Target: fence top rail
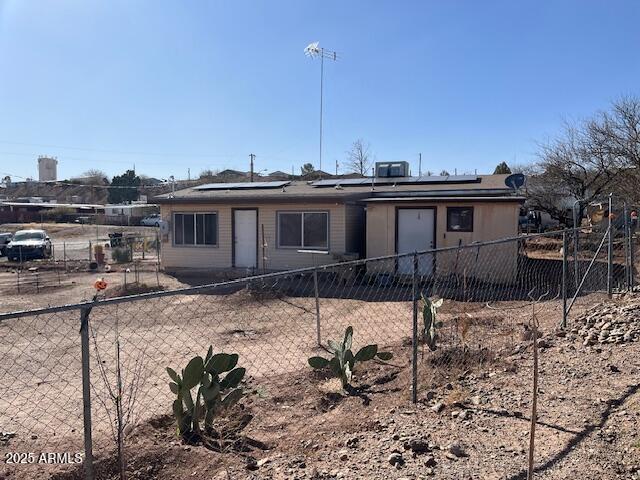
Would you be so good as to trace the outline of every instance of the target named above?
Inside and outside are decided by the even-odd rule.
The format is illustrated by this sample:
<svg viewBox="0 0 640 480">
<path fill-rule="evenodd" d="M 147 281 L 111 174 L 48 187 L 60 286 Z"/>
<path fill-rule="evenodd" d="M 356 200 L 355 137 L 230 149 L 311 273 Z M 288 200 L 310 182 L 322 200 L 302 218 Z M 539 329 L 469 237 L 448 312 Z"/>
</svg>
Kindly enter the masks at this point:
<svg viewBox="0 0 640 480">
<path fill-rule="evenodd" d="M 347 268 L 374 262 L 404 258 L 416 255 L 432 254 L 451 251 L 457 251 L 477 248 L 544 237 L 554 237 L 579 230 L 578 227 L 550 232 L 520 235 L 482 242 L 474 242 L 464 245 L 437 248 L 401 254 L 395 254 L 334 263 L 255 275 L 231 280 L 190 287 L 118 297 L 80 302 L 76 303 L 4 313 L 0 313 L 0 321 L 22 317 L 76 310 L 99 306 L 139 301 L 147 299 L 179 295 L 201 293 L 222 287 L 236 285 L 266 279 L 278 278 L 321 271 L 325 271 L 337 268 Z"/>
</svg>

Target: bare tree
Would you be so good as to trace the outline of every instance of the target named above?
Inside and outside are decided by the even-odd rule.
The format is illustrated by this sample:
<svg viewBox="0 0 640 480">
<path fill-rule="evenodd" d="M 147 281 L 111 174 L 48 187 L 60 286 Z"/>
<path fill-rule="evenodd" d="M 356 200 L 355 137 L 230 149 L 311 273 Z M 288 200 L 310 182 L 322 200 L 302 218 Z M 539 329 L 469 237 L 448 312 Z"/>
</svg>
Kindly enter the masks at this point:
<svg viewBox="0 0 640 480">
<path fill-rule="evenodd" d="M 448 176 L 451 174 L 446 170 L 442 170 L 439 175 L 442 176 Z"/>
<path fill-rule="evenodd" d="M 89 169 L 82 174 L 82 182 L 91 185 L 104 185 L 109 183 L 108 176 L 104 171 L 97 169 Z"/>
<path fill-rule="evenodd" d="M 581 207 L 593 200 L 619 188 L 631 176 L 629 168 L 640 164 L 640 101 L 626 98 L 614 104 L 610 112 L 602 112 L 587 120 L 574 124 L 565 124 L 564 130 L 558 138 L 540 146 L 540 160 L 537 165 L 538 174 L 531 178 L 528 189 L 530 204 L 534 207 L 546 211 L 553 217 L 563 221 L 567 218 L 569 205 L 575 200 L 581 200 Z"/>
<path fill-rule="evenodd" d="M 619 162 L 640 168 L 640 98 L 629 96 L 625 96 L 613 103 L 609 111 L 601 112 L 593 119 L 586 123 L 586 127 L 597 146 L 607 153 L 611 157 L 617 158 Z"/>
<path fill-rule="evenodd" d="M 372 165 L 370 149 L 370 145 L 361 139 L 357 139 L 352 145 L 349 151 L 346 152 L 347 156 L 345 163 L 346 170 L 350 173 L 358 173 L 361 175 L 366 176 Z"/>
<path fill-rule="evenodd" d="M 219 173 L 219 170 L 205 169 L 200 172 L 199 177 L 201 179 L 206 179 L 214 177 Z"/>
<path fill-rule="evenodd" d="M 132 432 L 137 412 L 136 408 L 137 396 L 143 379 L 144 365 L 144 352 L 143 350 L 128 368 L 130 374 L 127 379 L 123 374 L 123 366 L 121 360 L 121 347 L 118 322 L 116 319 L 115 332 L 115 350 L 113 372 L 107 365 L 107 361 L 102 356 L 96 329 L 91 328 L 95 354 L 100 375 L 106 389 L 105 393 L 96 389 L 96 384 L 94 388 L 95 396 L 103 407 L 109 420 L 113 440 L 116 446 L 118 461 L 119 480 L 126 480 L 125 441 L 126 436 Z"/>
</svg>

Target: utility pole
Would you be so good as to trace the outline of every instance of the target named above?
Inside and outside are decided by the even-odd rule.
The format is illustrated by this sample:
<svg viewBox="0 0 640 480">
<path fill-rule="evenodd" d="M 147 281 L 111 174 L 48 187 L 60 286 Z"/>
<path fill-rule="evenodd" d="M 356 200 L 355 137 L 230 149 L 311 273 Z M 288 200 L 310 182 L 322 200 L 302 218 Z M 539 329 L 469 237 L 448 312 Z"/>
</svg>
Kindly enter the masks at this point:
<svg viewBox="0 0 640 480">
<path fill-rule="evenodd" d="M 336 160 L 335 165 L 335 173 L 337 177 L 338 173 L 339 164 L 338 160 Z"/>
<path fill-rule="evenodd" d="M 255 155 L 251 153 L 249 156 L 250 158 L 250 182 L 253 182 L 254 180 L 254 163 Z"/>
<path fill-rule="evenodd" d="M 422 160 L 421 153 L 419 153 L 419 176 L 422 176 Z"/>
<path fill-rule="evenodd" d="M 190 168 L 188 168 L 188 181 L 190 181 Z"/>
</svg>

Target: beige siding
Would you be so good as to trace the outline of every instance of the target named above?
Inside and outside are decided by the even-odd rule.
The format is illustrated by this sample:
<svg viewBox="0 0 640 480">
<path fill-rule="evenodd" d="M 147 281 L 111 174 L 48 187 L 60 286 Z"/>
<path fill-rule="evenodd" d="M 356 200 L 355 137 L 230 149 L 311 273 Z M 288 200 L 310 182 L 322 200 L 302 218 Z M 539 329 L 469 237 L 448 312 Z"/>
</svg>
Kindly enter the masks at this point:
<svg viewBox="0 0 640 480">
<path fill-rule="evenodd" d="M 315 204 L 302 207 L 290 204 L 247 205 L 243 204 L 240 208 L 256 208 L 258 212 L 258 260 L 260 269 L 277 270 L 298 268 L 314 265 L 314 256 L 317 264 L 331 263 L 336 262 L 334 255 L 346 253 L 346 218 L 344 204 L 331 204 Z M 195 268 L 197 269 L 232 268 L 232 205 L 206 205 L 196 204 L 192 205 L 161 205 L 161 217 L 173 227 L 172 212 L 218 212 L 218 247 L 194 246 L 173 246 L 171 234 L 163 236 L 162 251 L 162 264 L 165 269 Z M 276 237 L 276 217 L 278 211 L 329 211 L 329 255 L 315 255 L 305 253 L 299 253 L 294 249 L 277 248 Z M 262 239 L 263 227 L 264 233 L 266 263 L 263 266 Z"/>
<path fill-rule="evenodd" d="M 394 254 L 396 250 L 396 207 L 434 207 L 436 211 L 436 248 L 457 246 L 461 240 L 462 245 L 516 236 L 518 232 L 518 218 L 519 204 L 515 202 L 494 202 L 408 203 L 378 203 L 370 202 L 367 207 L 366 231 L 367 257 L 374 257 Z M 516 275 L 517 261 L 517 246 L 515 242 L 495 246 L 469 249 L 438 254 L 436 260 L 437 274 L 463 274 L 494 281 L 509 281 Z M 474 206 L 474 225 L 473 232 L 446 232 L 447 206 Z M 387 262 L 386 270 L 393 270 L 394 262 Z"/>
</svg>

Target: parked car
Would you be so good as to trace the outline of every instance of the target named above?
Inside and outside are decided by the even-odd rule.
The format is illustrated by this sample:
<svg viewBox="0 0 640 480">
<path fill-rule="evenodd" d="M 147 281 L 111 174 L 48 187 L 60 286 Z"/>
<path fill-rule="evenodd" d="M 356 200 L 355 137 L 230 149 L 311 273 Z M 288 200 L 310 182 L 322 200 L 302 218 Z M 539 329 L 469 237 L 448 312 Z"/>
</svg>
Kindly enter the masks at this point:
<svg viewBox="0 0 640 480">
<path fill-rule="evenodd" d="M 6 247 L 13 237 L 13 233 L 3 232 L 1 233 L 0 234 L 0 256 L 6 255 Z"/>
<path fill-rule="evenodd" d="M 160 214 L 154 214 L 144 217 L 139 223 L 143 226 L 150 226 L 159 227 L 162 221 Z"/>
<path fill-rule="evenodd" d="M 22 260 L 36 258 L 46 258 L 52 255 L 52 247 L 50 239 L 46 232 L 43 230 L 30 229 L 32 230 L 20 230 L 14 234 L 12 240 L 6 245 L 6 255 L 10 261 Z"/>
</svg>

